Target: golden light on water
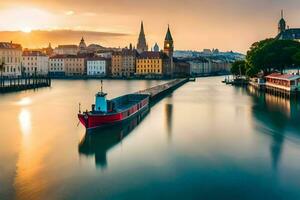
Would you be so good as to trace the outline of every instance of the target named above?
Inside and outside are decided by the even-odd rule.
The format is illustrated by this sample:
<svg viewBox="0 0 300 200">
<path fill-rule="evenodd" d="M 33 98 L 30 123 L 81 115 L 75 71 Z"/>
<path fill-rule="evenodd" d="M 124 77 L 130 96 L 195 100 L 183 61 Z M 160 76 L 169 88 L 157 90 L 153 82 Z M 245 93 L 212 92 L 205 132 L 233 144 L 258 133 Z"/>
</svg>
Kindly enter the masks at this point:
<svg viewBox="0 0 300 200">
<path fill-rule="evenodd" d="M 29 110 L 24 108 L 23 108 L 20 113 L 19 116 L 19 123 L 21 130 L 21 131 L 23 135 L 27 135 L 30 134 L 31 128 L 31 115 Z"/>
<path fill-rule="evenodd" d="M 18 100 L 17 105 L 22 106 L 26 106 L 31 104 L 32 102 L 32 101 L 29 97 L 26 97 L 22 98 L 19 102 Z"/>
</svg>

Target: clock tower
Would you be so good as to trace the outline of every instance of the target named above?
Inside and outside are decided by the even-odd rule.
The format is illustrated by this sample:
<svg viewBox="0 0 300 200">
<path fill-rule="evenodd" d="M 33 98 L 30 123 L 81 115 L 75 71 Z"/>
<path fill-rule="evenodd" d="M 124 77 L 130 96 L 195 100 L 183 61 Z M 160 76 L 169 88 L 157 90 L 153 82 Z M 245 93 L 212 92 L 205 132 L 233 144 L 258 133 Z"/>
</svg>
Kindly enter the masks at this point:
<svg viewBox="0 0 300 200">
<path fill-rule="evenodd" d="M 165 39 L 164 44 L 164 48 L 163 52 L 168 56 L 168 66 L 166 72 L 167 75 L 172 76 L 174 71 L 173 53 L 174 51 L 174 44 L 173 40 L 169 26 L 168 27 L 168 28 Z"/>
<path fill-rule="evenodd" d="M 174 48 L 174 44 L 172 36 L 170 30 L 169 25 L 168 28 L 164 43 L 164 53 L 168 55 L 171 59 L 173 56 Z"/>
</svg>

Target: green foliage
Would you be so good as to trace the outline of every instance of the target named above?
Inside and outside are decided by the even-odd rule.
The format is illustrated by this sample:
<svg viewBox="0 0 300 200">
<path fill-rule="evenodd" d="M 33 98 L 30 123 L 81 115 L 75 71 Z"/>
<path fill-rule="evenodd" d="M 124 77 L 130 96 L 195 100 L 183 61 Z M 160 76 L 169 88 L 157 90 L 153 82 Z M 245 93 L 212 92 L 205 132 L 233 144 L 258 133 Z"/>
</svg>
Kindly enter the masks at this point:
<svg viewBox="0 0 300 200">
<path fill-rule="evenodd" d="M 299 51 L 293 55 L 293 60 L 296 66 L 300 67 L 300 51 Z"/>
<path fill-rule="evenodd" d="M 283 72 L 284 69 L 300 64 L 300 43 L 296 41 L 290 40 L 285 40 L 268 39 L 258 42 L 254 43 L 251 47 L 246 56 L 246 72 L 248 76 L 255 76 L 257 73 L 262 72 L 265 74 L 271 73 L 273 71 L 279 71 Z"/>
<path fill-rule="evenodd" d="M 232 65 L 231 69 L 230 70 L 233 75 L 238 75 L 236 76 L 242 75 L 246 75 L 246 62 L 243 60 L 238 60 L 240 61 L 235 61 Z"/>
</svg>

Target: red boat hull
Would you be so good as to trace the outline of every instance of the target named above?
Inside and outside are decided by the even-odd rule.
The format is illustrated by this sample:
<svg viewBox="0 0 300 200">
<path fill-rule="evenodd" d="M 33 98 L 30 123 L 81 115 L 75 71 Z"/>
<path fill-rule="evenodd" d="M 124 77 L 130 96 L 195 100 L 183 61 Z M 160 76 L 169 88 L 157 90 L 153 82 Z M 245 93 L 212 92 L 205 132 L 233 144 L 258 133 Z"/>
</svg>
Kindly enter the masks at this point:
<svg viewBox="0 0 300 200">
<path fill-rule="evenodd" d="M 128 119 L 144 110 L 149 107 L 149 98 L 146 98 L 139 103 L 140 106 L 137 104 L 121 112 L 102 114 L 94 114 L 90 112 L 87 112 L 82 114 L 78 114 L 78 117 L 80 121 L 86 128 L 87 129 L 91 129 L 109 125 L 122 122 L 123 121 Z"/>
</svg>

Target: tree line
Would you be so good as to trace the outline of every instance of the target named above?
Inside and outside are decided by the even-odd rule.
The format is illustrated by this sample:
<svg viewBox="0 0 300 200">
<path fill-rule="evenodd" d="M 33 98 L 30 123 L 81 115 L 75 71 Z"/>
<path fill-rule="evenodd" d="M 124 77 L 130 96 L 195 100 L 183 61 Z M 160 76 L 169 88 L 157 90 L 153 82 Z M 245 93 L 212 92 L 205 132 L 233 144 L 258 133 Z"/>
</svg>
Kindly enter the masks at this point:
<svg viewBox="0 0 300 200">
<path fill-rule="evenodd" d="M 251 46 L 246 55 L 246 59 L 244 60 L 237 61 L 232 64 L 231 71 L 232 74 L 252 77 L 256 76 L 260 73 L 263 73 L 263 75 L 267 75 L 273 72 L 279 72 L 283 73 L 284 70 L 287 69 L 298 67 L 300 66 L 300 42 L 292 40 L 281 40 L 270 38 L 255 43 Z"/>
</svg>

